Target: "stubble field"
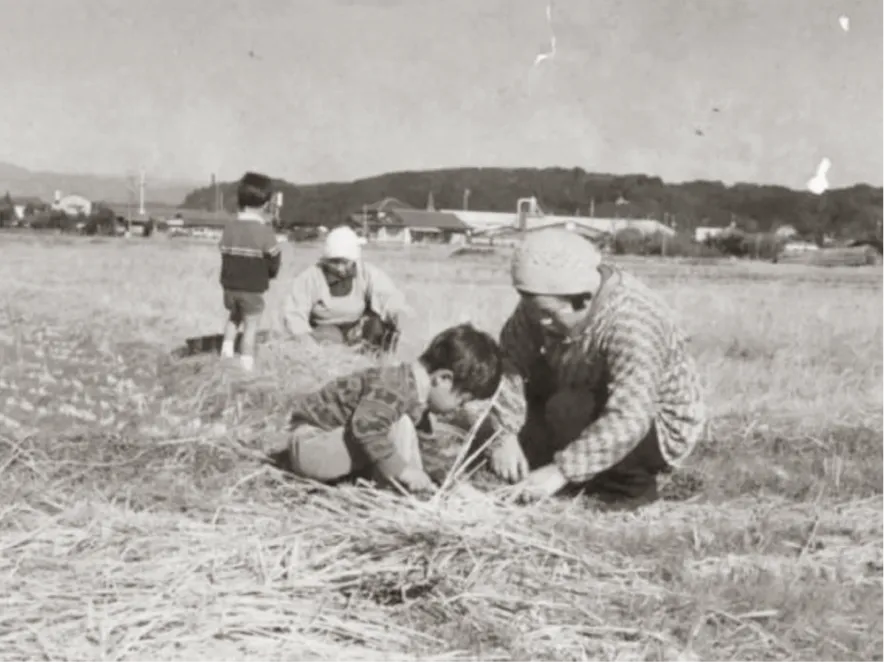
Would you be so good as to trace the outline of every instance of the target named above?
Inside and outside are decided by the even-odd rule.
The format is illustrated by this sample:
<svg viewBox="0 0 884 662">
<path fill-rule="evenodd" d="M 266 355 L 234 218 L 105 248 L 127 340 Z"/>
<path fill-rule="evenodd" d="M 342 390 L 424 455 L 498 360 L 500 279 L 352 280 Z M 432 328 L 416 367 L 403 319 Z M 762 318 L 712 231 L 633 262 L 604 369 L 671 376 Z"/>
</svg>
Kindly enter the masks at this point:
<svg viewBox="0 0 884 662">
<path fill-rule="evenodd" d="M 575 500 L 520 507 L 503 504 L 495 491 L 457 491 L 429 503 L 360 487 L 323 487 L 289 479 L 258 460 L 258 450 L 280 433 L 287 395 L 365 362 L 341 352 L 304 353 L 277 339 L 262 347 L 257 374 L 247 379 L 209 356 L 176 362 L 168 354 L 190 336 L 219 332 L 223 321 L 215 246 L 163 240 L 99 240 L 0 235 L 0 605 L 0 660 L 25 659 L 712 659 L 882 659 L 882 280 L 880 268 L 828 269 L 729 262 L 705 266 L 633 260 L 621 263 L 664 294 L 682 317 L 707 384 L 713 417 L 708 439 L 664 492 L 669 498 L 637 514 L 600 514 Z M 400 357 L 412 359 L 435 332 L 466 319 L 495 334 L 517 298 L 507 285 L 506 256 L 450 258 L 447 248 L 369 249 L 366 256 L 400 282 L 415 313 L 406 322 Z M 279 305 L 289 278 L 318 255 L 317 248 L 288 245 L 280 278 L 270 292 L 265 326 L 279 329 Z M 450 429 L 426 449 L 442 472 L 451 456 L 456 435 Z"/>
</svg>

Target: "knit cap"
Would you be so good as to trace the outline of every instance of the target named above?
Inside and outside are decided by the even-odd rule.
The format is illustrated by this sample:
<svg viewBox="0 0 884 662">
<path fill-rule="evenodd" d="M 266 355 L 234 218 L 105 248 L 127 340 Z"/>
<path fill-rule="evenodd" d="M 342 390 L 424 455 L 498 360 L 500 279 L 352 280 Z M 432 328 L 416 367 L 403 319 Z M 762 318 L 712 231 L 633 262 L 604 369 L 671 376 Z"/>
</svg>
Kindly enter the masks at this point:
<svg viewBox="0 0 884 662">
<path fill-rule="evenodd" d="M 567 296 L 588 292 L 595 293 L 602 281 L 598 268 L 601 263 L 601 254 L 597 247 L 582 236 L 561 228 L 549 228 L 528 232 L 516 249 L 511 264 L 511 274 L 513 285 L 517 290 L 532 294 Z"/>
</svg>

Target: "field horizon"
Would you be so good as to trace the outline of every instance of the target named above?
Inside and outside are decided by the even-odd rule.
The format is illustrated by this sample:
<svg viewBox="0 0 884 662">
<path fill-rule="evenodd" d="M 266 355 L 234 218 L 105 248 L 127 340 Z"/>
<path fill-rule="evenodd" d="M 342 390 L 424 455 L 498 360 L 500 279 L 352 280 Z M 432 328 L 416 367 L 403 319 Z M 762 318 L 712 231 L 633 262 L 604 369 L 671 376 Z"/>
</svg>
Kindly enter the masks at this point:
<svg viewBox="0 0 884 662">
<path fill-rule="evenodd" d="M 169 354 L 189 337 L 220 332 L 224 321 L 216 245 L 163 239 L 139 240 L 0 234 L 0 272 L 4 280 L 0 351 L 0 472 L 6 484 L 0 503 L 0 589 L 6 597 L 0 619 L 0 659 L 405 659 L 882 660 L 882 620 L 882 361 L 882 267 L 822 268 L 731 260 L 703 262 L 632 258 L 611 258 L 665 296 L 682 320 L 709 392 L 710 432 L 686 465 L 662 486 L 666 499 L 635 514 L 598 513 L 581 499 L 513 507 L 484 470 L 439 498 L 425 501 L 360 486 L 326 487 L 292 479 L 260 461 L 261 451 L 284 424 L 287 397 L 369 361 L 338 349 L 303 351 L 282 337 L 279 310 L 290 277 L 318 257 L 318 245 L 285 245 L 281 278 L 271 286 L 264 323 L 273 336 L 259 351 L 257 372 L 250 376 L 223 367 L 213 355 L 176 361 Z M 451 256 L 452 247 L 382 248 L 368 245 L 365 257 L 387 271 L 404 291 L 414 312 L 405 320 L 399 358 L 411 360 L 440 329 L 466 320 L 495 335 L 517 299 L 508 282 L 506 254 Z M 465 433 L 452 423 L 424 445 L 432 467 L 444 474 Z"/>
</svg>

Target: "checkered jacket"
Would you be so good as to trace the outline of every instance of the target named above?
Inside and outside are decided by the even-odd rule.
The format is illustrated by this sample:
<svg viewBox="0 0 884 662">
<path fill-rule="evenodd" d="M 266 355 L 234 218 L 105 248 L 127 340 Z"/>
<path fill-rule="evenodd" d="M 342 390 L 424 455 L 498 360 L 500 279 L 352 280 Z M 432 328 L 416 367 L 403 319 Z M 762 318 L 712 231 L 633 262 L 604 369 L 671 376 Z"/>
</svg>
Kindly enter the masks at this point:
<svg viewBox="0 0 884 662">
<path fill-rule="evenodd" d="M 392 427 L 402 416 L 408 416 L 419 429 L 428 426 L 426 403 L 421 393 L 412 365 L 403 363 L 386 366 L 374 366 L 332 379 L 316 390 L 297 395 L 291 404 L 290 425 L 293 430 L 304 424 L 327 430 L 343 427 L 347 438 L 363 451 L 371 462 L 387 475 L 397 477 L 406 467 L 405 460 L 401 457 L 389 435 Z"/>
<path fill-rule="evenodd" d="M 591 393 L 606 392 L 607 398 L 600 415 L 578 438 L 556 454 L 555 463 L 571 482 L 582 482 L 613 466 L 634 449 L 655 423 L 662 455 L 669 464 L 677 466 L 690 454 L 701 436 L 705 425 L 705 411 L 701 383 L 694 364 L 686 349 L 686 342 L 665 304 L 647 287 L 635 278 L 611 267 L 602 267 L 610 274 L 592 305 L 588 318 L 566 338 L 551 336 L 521 302 L 501 330 L 501 345 L 507 359 L 508 379 L 530 382 L 532 367 L 539 354 L 545 355 L 556 385 Z"/>
</svg>

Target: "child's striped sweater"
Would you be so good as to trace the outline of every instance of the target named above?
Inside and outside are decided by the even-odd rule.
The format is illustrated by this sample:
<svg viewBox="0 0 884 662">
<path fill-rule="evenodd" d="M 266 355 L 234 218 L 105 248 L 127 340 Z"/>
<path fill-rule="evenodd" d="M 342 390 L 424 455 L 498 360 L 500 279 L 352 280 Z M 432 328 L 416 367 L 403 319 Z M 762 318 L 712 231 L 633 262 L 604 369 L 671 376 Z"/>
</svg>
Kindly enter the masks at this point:
<svg viewBox="0 0 884 662">
<path fill-rule="evenodd" d="M 228 222 L 224 229 L 219 245 L 222 258 L 220 283 L 225 290 L 264 293 L 269 287 L 269 281 L 277 277 L 281 264 L 281 247 L 272 228 L 259 213 L 251 211 L 240 211 L 236 219 Z"/>
</svg>

